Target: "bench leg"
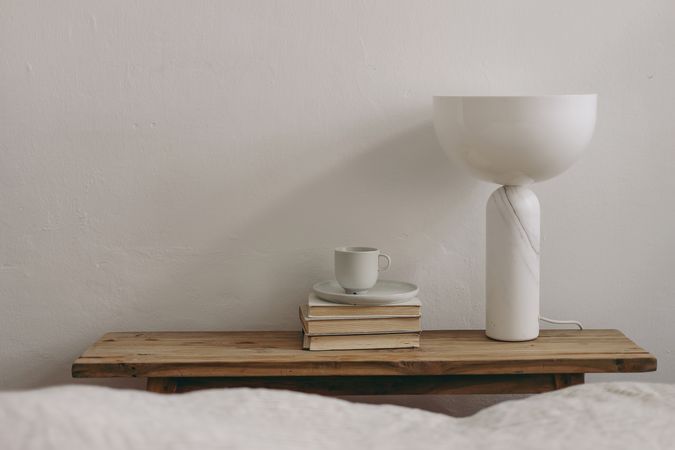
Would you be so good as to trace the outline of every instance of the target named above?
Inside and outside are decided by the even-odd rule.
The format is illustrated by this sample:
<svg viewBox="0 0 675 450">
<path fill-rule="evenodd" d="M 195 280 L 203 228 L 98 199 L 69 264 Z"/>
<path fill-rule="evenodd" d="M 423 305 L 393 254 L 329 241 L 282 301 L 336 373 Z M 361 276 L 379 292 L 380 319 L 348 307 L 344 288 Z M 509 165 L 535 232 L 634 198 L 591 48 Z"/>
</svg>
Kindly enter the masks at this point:
<svg viewBox="0 0 675 450">
<path fill-rule="evenodd" d="M 585 380 L 585 374 L 581 373 L 577 373 L 575 374 L 554 374 L 553 379 L 554 389 L 556 390 L 561 389 L 575 385 L 584 384 Z"/>
<path fill-rule="evenodd" d="M 147 379 L 146 390 L 150 392 L 161 393 L 176 393 L 177 389 L 177 381 L 175 378 L 163 377 L 153 377 Z"/>
</svg>

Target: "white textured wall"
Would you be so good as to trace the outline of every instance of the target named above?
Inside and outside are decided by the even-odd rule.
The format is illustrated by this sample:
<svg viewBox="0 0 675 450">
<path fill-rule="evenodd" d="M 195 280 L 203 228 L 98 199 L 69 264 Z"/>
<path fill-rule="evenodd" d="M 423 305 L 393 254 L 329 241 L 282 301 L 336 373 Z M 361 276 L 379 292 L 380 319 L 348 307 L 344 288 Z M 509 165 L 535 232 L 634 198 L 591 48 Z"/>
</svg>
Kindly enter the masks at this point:
<svg viewBox="0 0 675 450">
<path fill-rule="evenodd" d="M 30 387 L 70 381 L 69 364 L 90 342 L 109 330 L 298 329 L 296 305 L 303 301 L 312 283 L 331 276 L 331 248 L 344 244 L 376 244 L 393 254 L 392 276 L 421 284 L 426 328 L 483 327 L 483 251 L 484 203 L 493 186 L 472 179 L 445 160 L 430 124 L 432 94 L 599 92 L 600 98 L 598 131 L 587 156 L 564 175 L 535 187 L 543 207 L 543 312 L 551 317 L 578 318 L 591 327 L 620 328 L 659 357 L 659 373 L 621 378 L 675 382 L 675 302 L 675 177 L 675 50 L 675 2 L 666 1 L 207 1 L 0 1 L 0 388 Z"/>
</svg>

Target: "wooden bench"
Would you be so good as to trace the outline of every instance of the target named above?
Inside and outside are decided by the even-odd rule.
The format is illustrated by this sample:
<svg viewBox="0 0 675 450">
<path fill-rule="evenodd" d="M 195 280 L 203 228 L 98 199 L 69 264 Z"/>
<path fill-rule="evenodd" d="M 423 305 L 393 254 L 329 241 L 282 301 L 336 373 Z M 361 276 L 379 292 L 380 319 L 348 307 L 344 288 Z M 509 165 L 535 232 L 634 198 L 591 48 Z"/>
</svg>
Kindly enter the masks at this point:
<svg viewBox="0 0 675 450">
<path fill-rule="evenodd" d="M 420 349 L 328 351 L 303 351 L 300 332 L 284 331 L 207 332 L 115 332 L 106 334 L 75 361 L 72 367 L 72 376 L 79 378 L 132 377 L 147 378 L 147 389 L 154 392 L 171 393 L 218 387 L 261 387 L 286 389 L 327 395 L 540 393 L 583 383 L 585 373 L 645 372 L 656 370 L 656 358 L 616 330 L 544 330 L 538 339 L 525 342 L 499 342 L 488 339 L 482 330 L 423 331 Z"/>
</svg>

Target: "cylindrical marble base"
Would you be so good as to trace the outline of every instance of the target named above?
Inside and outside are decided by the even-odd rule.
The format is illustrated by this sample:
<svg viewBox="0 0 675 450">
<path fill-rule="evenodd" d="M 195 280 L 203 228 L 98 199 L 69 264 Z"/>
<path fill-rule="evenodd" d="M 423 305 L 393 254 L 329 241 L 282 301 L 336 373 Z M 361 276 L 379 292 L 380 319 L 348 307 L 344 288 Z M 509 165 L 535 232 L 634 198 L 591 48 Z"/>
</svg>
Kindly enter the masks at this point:
<svg viewBox="0 0 675 450">
<path fill-rule="evenodd" d="M 540 207 L 536 195 L 528 189 L 520 186 L 503 186 L 495 191 L 488 200 L 486 223 L 486 335 L 493 339 L 505 341 L 523 341 L 535 339 L 539 334 L 540 243 Z"/>
</svg>

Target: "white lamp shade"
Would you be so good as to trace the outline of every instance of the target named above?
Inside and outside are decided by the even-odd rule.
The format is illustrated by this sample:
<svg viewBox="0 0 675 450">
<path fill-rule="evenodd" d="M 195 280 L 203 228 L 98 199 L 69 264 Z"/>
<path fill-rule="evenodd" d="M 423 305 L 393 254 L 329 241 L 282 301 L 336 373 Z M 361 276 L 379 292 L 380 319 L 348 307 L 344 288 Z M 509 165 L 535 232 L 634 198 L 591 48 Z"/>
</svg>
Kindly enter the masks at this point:
<svg viewBox="0 0 675 450">
<path fill-rule="evenodd" d="M 592 138 L 596 122 L 597 94 L 581 95 L 511 96 L 480 97 L 444 96 L 434 96 L 434 126 L 440 142 L 447 154 L 463 162 L 475 176 L 481 179 L 504 185 L 526 185 L 551 178 L 565 171 L 580 157 Z"/>
</svg>

